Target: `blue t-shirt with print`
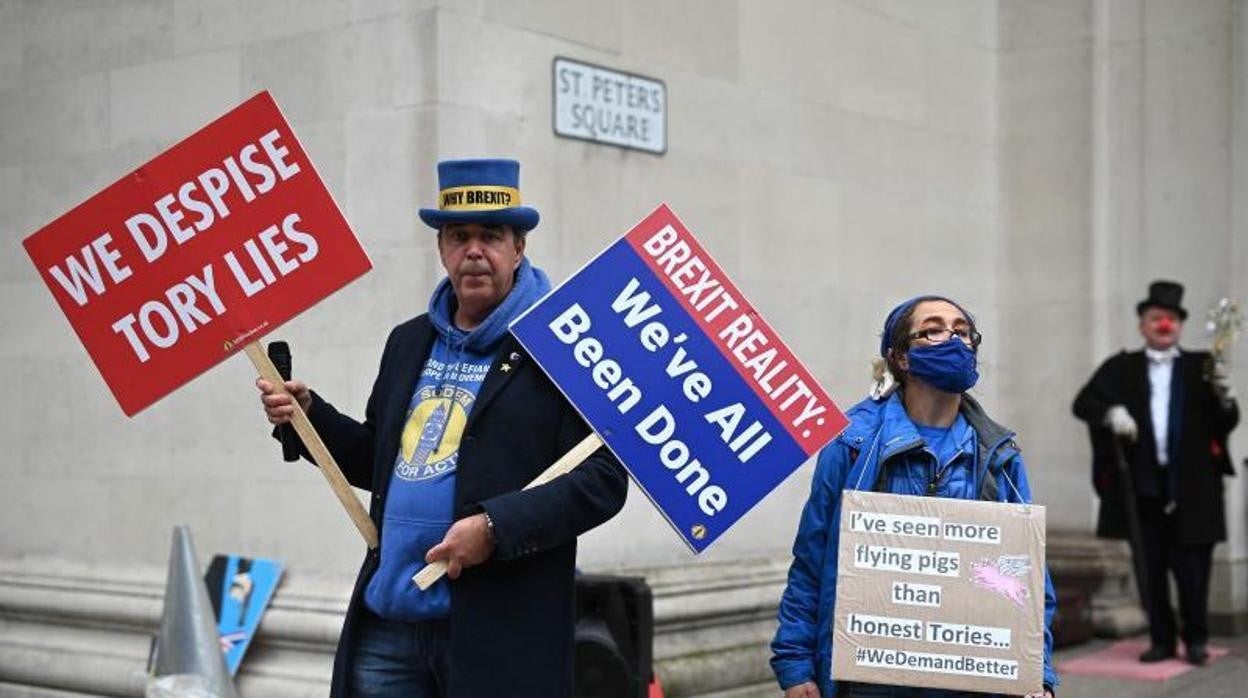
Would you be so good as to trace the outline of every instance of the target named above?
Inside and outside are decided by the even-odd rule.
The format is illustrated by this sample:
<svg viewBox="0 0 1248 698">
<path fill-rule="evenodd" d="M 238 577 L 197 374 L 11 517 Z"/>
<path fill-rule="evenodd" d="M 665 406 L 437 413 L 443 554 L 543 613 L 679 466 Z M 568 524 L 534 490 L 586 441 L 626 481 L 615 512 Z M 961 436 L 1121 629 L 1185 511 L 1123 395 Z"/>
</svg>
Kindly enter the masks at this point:
<svg viewBox="0 0 1248 698">
<path fill-rule="evenodd" d="M 437 340 L 411 398 L 389 488 L 383 522 L 380 565 L 365 591 L 365 602 L 372 611 L 385 618 L 407 622 L 447 616 L 449 609 L 449 589 L 445 577 L 423 593 L 410 580 L 425 564 L 424 557 L 429 549 L 441 541 L 453 520 L 455 476 L 461 438 L 475 398 L 491 364 L 493 355 L 452 350 L 441 339 Z"/>
<path fill-rule="evenodd" d="M 475 329 L 463 331 L 453 323 L 457 304 L 449 278 L 441 281 L 429 301 L 428 317 L 437 334 L 410 401 L 387 494 L 380 536 L 380 560 L 363 596 L 367 607 L 379 616 L 392 620 L 409 622 L 448 616 L 450 607 L 449 581 L 444 577 L 422 593 L 411 579 L 424 565 L 427 551 L 442 540 L 453 521 L 457 464 L 461 439 L 474 403 L 512 320 L 551 289 L 546 274 L 522 257 L 510 292 Z"/>
</svg>

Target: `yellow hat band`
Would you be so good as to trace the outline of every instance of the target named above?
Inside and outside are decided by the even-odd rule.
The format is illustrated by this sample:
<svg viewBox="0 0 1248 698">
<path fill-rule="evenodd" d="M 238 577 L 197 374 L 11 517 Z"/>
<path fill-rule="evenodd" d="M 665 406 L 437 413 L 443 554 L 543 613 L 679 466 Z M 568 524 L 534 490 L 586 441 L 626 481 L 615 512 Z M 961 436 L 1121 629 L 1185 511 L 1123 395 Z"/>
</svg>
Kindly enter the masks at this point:
<svg viewBox="0 0 1248 698">
<path fill-rule="evenodd" d="M 441 190 L 439 194 L 439 209 L 445 211 L 483 211 L 503 209 L 519 206 L 521 203 L 519 190 L 511 187 L 497 186 L 460 186 Z"/>
</svg>

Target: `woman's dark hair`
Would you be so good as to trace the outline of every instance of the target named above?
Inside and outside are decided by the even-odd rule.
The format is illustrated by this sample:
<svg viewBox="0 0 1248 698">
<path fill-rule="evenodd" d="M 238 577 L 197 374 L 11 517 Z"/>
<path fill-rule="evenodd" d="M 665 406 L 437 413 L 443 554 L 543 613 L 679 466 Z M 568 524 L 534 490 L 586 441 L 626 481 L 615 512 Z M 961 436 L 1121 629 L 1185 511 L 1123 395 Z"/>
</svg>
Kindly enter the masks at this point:
<svg viewBox="0 0 1248 698">
<path fill-rule="evenodd" d="M 911 323 L 917 305 L 930 298 L 920 298 L 910 305 L 898 318 L 888 339 L 889 352 L 884 358 L 887 367 L 894 379 L 899 385 L 905 383 L 905 371 L 899 366 L 899 358 L 907 353 L 912 341 L 909 335 Z"/>
</svg>

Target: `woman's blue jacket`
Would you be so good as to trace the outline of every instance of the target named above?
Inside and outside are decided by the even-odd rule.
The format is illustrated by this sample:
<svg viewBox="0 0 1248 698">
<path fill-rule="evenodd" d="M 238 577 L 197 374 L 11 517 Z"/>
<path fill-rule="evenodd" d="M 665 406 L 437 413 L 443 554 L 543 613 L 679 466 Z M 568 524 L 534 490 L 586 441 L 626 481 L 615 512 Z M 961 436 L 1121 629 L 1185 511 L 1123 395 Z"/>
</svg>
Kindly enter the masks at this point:
<svg viewBox="0 0 1248 698">
<path fill-rule="evenodd" d="M 954 436 L 965 455 L 941 470 L 905 411 L 898 391 L 882 398 L 864 400 L 849 410 L 850 426 L 818 455 L 811 493 L 803 511 L 793 549 L 793 559 L 779 609 L 779 627 L 772 644 L 772 667 L 782 690 L 813 679 L 825 698 L 835 695 L 835 683 L 831 677 L 831 639 L 837 578 L 842 489 L 876 490 L 897 494 L 1031 503 L 1031 494 L 1023 461 L 1012 432 L 990 420 L 975 400 L 963 394 L 961 412 L 963 432 Z M 1053 689 L 1059 681 L 1052 667 L 1052 622 L 1056 607 L 1056 596 L 1046 568 L 1044 617 L 1044 685 Z"/>
</svg>

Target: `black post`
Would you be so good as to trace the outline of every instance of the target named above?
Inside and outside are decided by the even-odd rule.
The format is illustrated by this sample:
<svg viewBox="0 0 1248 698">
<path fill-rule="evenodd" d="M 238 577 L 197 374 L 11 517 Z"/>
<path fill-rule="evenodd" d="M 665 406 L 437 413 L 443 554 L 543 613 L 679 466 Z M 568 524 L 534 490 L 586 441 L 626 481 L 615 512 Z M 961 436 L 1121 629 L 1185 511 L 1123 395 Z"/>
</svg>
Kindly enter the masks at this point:
<svg viewBox="0 0 1248 698">
<path fill-rule="evenodd" d="M 607 575 L 578 575 L 576 583 L 575 678 L 574 695 L 578 698 L 646 698 L 653 678 L 653 609 L 652 593 L 644 578 Z"/>
<path fill-rule="evenodd" d="M 290 381 L 292 373 L 292 360 L 289 345 L 283 341 L 275 341 L 268 344 L 268 355 L 284 381 Z M 278 428 L 282 446 L 283 457 L 286 462 L 299 461 L 299 438 L 291 424 L 285 424 Z"/>
</svg>

